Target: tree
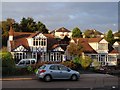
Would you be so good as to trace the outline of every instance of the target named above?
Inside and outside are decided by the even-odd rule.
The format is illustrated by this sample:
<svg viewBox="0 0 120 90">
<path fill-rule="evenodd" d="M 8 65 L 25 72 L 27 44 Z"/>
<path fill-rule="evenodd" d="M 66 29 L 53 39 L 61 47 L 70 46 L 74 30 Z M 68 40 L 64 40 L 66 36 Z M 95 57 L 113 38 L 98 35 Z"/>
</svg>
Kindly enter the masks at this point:
<svg viewBox="0 0 120 90">
<path fill-rule="evenodd" d="M 48 29 L 46 27 L 43 23 L 39 21 L 37 24 L 37 30 L 43 33 L 48 33 Z"/>
<path fill-rule="evenodd" d="M 105 38 L 109 43 L 110 44 L 112 45 L 114 42 L 114 36 L 112 32 L 112 30 L 110 30 L 107 32 L 107 36 L 106 34 Z"/>
<path fill-rule="evenodd" d="M 23 17 L 20 23 L 20 27 L 22 32 L 33 32 L 37 31 L 36 24 L 36 22 L 34 22 L 34 19 L 29 17 L 27 18 L 25 18 Z"/>
<path fill-rule="evenodd" d="M 90 66 L 91 62 L 92 64 L 92 59 L 88 56 L 83 56 L 85 57 L 81 56 L 80 57 L 80 63 L 83 69 L 85 69 Z"/>
<path fill-rule="evenodd" d="M 2 21 L 0 27 L 1 29 L 2 27 L 2 44 L 3 46 L 7 46 L 7 42 L 4 42 L 8 40 L 8 33 L 11 25 L 15 23 L 15 20 L 10 18 L 9 17 L 6 21 Z"/>
<path fill-rule="evenodd" d="M 33 18 L 27 17 L 29 18 L 25 18 L 23 17 L 20 23 L 20 27 L 22 32 L 33 32 L 40 31 L 42 33 L 48 33 L 48 29 L 46 27 L 42 22 L 38 21 L 38 23 L 35 22 Z"/>
<path fill-rule="evenodd" d="M 90 66 L 91 62 L 92 64 L 92 60 L 89 56 L 85 56 L 81 55 L 83 56 L 75 57 L 73 61 L 76 65 L 76 66 L 80 68 L 80 66 L 84 69 L 85 69 Z"/>
<path fill-rule="evenodd" d="M 80 29 L 77 27 L 75 27 L 72 32 L 72 37 L 82 37 L 82 33 Z"/>
<path fill-rule="evenodd" d="M 70 43 L 67 49 L 67 50 L 70 55 L 77 56 L 79 57 L 81 54 L 83 50 L 83 45 L 82 47 L 80 43 L 76 44 L 77 43 Z"/>
</svg>

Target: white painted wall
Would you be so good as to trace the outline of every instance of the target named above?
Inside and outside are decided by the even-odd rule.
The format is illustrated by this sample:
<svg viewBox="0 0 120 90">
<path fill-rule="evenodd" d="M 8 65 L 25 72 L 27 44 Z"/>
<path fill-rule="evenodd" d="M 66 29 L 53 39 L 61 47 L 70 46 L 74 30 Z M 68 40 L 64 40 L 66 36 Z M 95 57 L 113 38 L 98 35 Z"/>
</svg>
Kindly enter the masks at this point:
<svg viewBox="0 0 120 90">
<path fill-rule="evenodd" d="M 9 37 L 9 41 L 13 41 L 13 36 L 10 35 Z"/>
<path fill-rule="evenodd" d="M 69 35 L 68 38 L 71 38 L 72 34 L 72 32 L 55 32 L 55 37 L 60 38 L 65 38 L 63 37 L 68 34 Z M 60 35 L 63 34 L 64 36 L 62 36 Z"/>
<path fill-rule="evenodd" d="M 98 43 L 96 42 L 92 42 L 94 43 L 89 43 L 89 44 L 96 52 L 98 49 Z"/>
<path fill-rule="evenodd" d="M 33 38 L 27 38 L 27 39 L 29 46 L 33 46 Z"/>
</svg>

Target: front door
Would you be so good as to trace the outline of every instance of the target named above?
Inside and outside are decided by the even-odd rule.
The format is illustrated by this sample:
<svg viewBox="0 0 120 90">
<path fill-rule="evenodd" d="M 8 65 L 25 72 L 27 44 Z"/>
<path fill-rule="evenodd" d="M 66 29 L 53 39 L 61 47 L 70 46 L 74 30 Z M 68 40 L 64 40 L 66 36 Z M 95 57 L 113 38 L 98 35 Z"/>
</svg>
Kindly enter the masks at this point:
<svg viewBox="0 0 120 90">
<path fill-rule="evenodd" d="M 106 64 L 106 55 L 104 54 L 102 55 L 100 55 L 100 61 L 102 66 L 105 66 Z"/>
<path fill-rule="evenodd" d="M 41 52 L 37 53 L 37 60 L 38 62 L 41 61 Z"/>
</svg>

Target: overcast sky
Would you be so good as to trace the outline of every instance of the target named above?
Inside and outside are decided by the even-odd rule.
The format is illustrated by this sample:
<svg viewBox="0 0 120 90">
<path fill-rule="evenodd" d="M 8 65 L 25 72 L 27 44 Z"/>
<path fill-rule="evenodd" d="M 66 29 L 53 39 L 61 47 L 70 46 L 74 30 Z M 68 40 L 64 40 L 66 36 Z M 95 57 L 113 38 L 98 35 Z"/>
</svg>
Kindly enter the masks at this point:
<svg viewBox="0 0 120 90">
<path fill-rule="evenodd" d="M 31 17 L 36 21 L 40 21 L 44 23 L 50 31 L 61 27 L 64 27 L 70 30 L 71 30 L 75 27 L 78 27 L 83 31 L 87 29 L 95 29 L 102 32 L 105 32 L 112 28 L 113 32 L 118 30 L 118 3 L 116 2 L 55 2 L 34 2 L 3 2 L 2 5 L 2 20 L 6 20 L 6 18 L 11 18 L 15 19 L 15 21 L 19 23 L 22 18 L 25 17 Z"/>
</svg>

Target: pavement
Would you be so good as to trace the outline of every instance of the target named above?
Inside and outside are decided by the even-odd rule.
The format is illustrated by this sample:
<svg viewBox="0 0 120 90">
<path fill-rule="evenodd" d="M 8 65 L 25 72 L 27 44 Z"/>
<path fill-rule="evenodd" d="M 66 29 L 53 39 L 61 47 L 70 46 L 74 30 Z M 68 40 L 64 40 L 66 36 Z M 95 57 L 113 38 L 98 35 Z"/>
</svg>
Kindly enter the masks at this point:
<svg viewBox="0 0 120 90">
<path fill-rule="evenodd" d="M 24 75 L 20 76 L 5 76 L 1 78 L 0 77 L 0 81 L 9 81 L 22 80 L 33 80 L 37 79 L 35 75 Z"/>
<path fill-rule="evenodd" d="M 0 77 L 0 81 L 9 81 L 22 80 L 34 80 L 38 78 L 34 75 L 36 74 L 32 75 L 28 75 L 18 76 L 5 76 L 1 78 Z M 81 78 L 85 78 L 90 77 L 88 78 L 92 77 L 96 77 L 97 75 L 98 78 L 102 77 L 106 78 L 109 77 L 114 78 L 118 78 L 118 77 L 107 74 L 81 74 Z"/>
</svg>

